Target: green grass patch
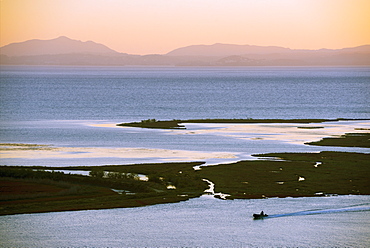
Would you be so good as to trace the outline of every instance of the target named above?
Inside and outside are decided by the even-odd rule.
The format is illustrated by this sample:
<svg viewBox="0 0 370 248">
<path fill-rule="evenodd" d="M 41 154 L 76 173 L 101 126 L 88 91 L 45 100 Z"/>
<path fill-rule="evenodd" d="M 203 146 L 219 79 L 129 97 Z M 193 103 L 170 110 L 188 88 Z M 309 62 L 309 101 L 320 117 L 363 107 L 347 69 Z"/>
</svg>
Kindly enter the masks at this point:
<svg viewBox="0 0 370 248">
<path fill-rule="evenodd" d="M 155 119 L 149 119 L 147 120 L 143 120 L 140 122 L 125 123 L 117 124 L 117 126 L 139 127 L 142 128 L 161 129 L 182 129 L 185 127 L 181 125 L 179 125 L 180 121 L 179 120 L 165 121 L 159 121 Z"/>
<path fill-rule="evenodd" d="M 296 128 L 303 129 L 321 129 L 325 127 L 319 126 L 315 127 L 298 127 Z"/>
<path fill-rule="evenodd" d="M 236 163 L 209 167 L 205 167 L 199 172 L 202 176 L 214 182 L 216 186 L 214 191 L 231 194 L 231 198 L 249 198 L 299 196 L 313 196 L 319 192 L 323 192 L 327 194 L 370 194 L 370 183 L 368 179 L 370 176 L 370 155 L 358 153 L 326 152 L 319 153 L 296 153 L 264 154 L 259 156 L 279 157 L 287 161 L 241 161 Z M 319 166 L 315 167 L 316 162 L 322 163 Z M 299 178 L 305 179 L 300 181 Z"/>
<path fill-rule="evenodd" d="M 323 138 L 322 140 L 314 142 L 309 142 L 304 144 L 322 146 L 330 146 L 351 147 L 357 147 L 370 148 L 370 133 L 347 133 L 344 135 L 339 136 L 341 137 L 331 137 Z"/>
<path fill-rule="evenodd" d="M 193 166 L 202 164 L 204 162 L 194 162 L 192 163 L 180 163 L 146 164 L 119 166 L 73 167 L 38 167 L 0 166 L 0 191 L 1 195 L 0 202 L 0 215 L 57 211 L 127 207 L 134 207 L 181 201 L 200 196 L 208 186 L 194 173 Z M 45 170 L 64 170 L 90 170 L 92 176 L 85 176 L 46 171 Z M 149 181 L 142 181 L 133 175 L 137 173 L 144 174 L 149 177 Z M 125 190 L 122 194 L 115 193 L 111 189 Z M 175 186 L 175 189 L 166 189 L 170 185 Z"/>
<path fill-rule="evenodd" d="M 201 195 L 208 186 L 202 179 L 205 178 L 215 183 L 215 191 L 230 194 L 230 199 L 240 198 L 244 199 L 270 197 L 294 197 L 313 196 L 317 193 L 322 192 L 326 194 L 370 194 L 370 154 L 341 152 L 332 152 L 325 151 L 318 153 L 277 153 L 254 155 L 258 157 L 265 157 L 271 159 L 242 161 L 235 163 L 204 167 L 200 170 L 193 170 L 194 166 L 203 164 L 203 162 L 124 165 L 113 165 L 90 167 L 34 167 L 0 166 L 0 186 L 13 184 L 13 191 L 10 195 L 5 186 L 0 188 L 4 196 L 6 191 L 11 197 L 0 199 L 0 215 L 26 213 L 91 209 L 99 209 L 125 207 L 136 207 L 164 203 L 177 202 Z M 44 169 L 90 170 L 93 176 L 69 175 L 58 172 L 48 172 Z M 141 181 L 134 177 L 124 176 L 128 173 L 146 174 L 150 181 Z M 112 189 L 130 190 L 130 194 L 116 194 Z M 108 170 L 111 175 L 107 177 L 100 173 Z M 173 185 L 176 189 L 167 190 L 167 185 Z M 26 194 L 22 188 L 27 188 Z M 277 156 L 281 160 L 274 160 Z M 10 177 L 13 181 L 9 183 Z"/>
</svg>

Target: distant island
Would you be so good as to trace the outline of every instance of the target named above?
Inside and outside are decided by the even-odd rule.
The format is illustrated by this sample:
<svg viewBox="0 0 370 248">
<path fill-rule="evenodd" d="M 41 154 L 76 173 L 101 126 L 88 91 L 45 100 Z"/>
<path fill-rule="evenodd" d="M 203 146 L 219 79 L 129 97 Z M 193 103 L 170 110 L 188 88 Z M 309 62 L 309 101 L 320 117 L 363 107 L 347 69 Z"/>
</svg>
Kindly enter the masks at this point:
<svg viewBox="0 0 370 248">
<path fill-rule="evenodd" d="M 127 127 L 134 127 L 156 129 L 187 129 L 181 124 L 188 123 L 208 123 L 206 124 L 214 123 L 218 123 L 216 124 L 223 123 L 234 124 L 239 123 L 237 124 L 266 123 L 319 123 L 331 121 L 338 121 L 361 120 L 369 120 L 367 119 L 348 119 L 344 118 L 330 119 L 254 119 L 251 118 L 247 119 L 200 119 L 178 120 L 175 119 L 171 120 L 159 120 L 153 119 L 141 120 L 140 122 L 122 123 L 116 124 L 116 126 Z"/>
<path fill-rule="evenodd" d="M 41 40 L 35 39 L 17 43 L 11 43 L 0 48 L 0 64 L 5 65 L 80 65 L 113 66 L 366 66 L 370 65 L 370 45 L 365 45 L 356 47 L 339 49 L 325 49 L 313 50 L 295 49 L 273 46 L 265 46 L 222 44 L 218 43 L 211 45 L 195 45 L 179 48 L 164 54 L 134 55 L 115 51 L 102 44 L 91 41 L 82 42 L 62 36 L 57 38 L 49 40 Z"/>
</svg>

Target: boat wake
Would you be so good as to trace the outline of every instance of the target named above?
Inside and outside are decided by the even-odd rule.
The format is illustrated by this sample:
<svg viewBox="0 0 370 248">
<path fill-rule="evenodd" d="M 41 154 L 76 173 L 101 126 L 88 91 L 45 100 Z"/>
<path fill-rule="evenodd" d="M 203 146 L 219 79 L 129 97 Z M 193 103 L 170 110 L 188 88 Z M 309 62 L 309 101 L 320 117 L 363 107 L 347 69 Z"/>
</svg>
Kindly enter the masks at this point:
<svg viewBox="0 0 370 248">
<path fill-rule="evenodd" d="M 270 215 L 264 218 L 275 218 L 279 217 L 296 216 L 310 215 L 321 214 L 342 213 L 340 212 L 355 212 L 370 211 L 370 204 L 366 202 L 366 204 L 351 206 L 341 208 L 331 209 L 320 209 L 303 211 L 290 213 L 280 214 Z"/>
</svg>

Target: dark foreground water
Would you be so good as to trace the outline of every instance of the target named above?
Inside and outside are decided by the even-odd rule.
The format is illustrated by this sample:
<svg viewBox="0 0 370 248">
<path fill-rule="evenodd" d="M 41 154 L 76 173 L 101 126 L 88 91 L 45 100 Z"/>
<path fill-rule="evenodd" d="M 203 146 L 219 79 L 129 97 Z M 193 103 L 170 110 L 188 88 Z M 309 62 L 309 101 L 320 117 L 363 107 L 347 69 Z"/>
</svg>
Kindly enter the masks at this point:
<svg viewBox="0 0 370 248">
<path fill-rule="evenodd" d="M 7 216 L 0 216 L 0 231 L 1 243 L 3 247 L 370 247 L 370 196 L 350 196 L 248 200 L 238 200 L 228 201 L 218 200 L 209 196 L 199 198 L 180 203 L 168 204 L 137 208 L 34 214 Z M 263 210 L 272 217 L 262 220 L 253 220 L 251 215 Z"/>
</svg>

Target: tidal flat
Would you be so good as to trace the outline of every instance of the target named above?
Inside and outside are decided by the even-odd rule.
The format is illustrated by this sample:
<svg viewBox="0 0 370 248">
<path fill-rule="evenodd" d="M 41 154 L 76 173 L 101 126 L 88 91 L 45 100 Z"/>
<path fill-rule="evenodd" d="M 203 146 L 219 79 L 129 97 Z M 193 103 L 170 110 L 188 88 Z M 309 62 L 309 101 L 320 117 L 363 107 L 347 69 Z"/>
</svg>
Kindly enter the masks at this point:
<svg viewBox="0 0 370 248">
<path fill-rule="evenodd" d="M 348 120 L 353 120 L 355 119 L 346 119 L 342 118 L 332 119 L 254 119 L 251 118 L 247 119 L 199 119 L 177 120 L 164 120 L 166 121 L 153 119 L 142 120 L 141 122 L 121 123 L 117 124 L 117 126 L 136 127 L 146 128 L 163 129 L 182 129 L 186 128 L 181 124 L 188 123 L 213 123 L 224 124 L 228 123 L 235 124 L 250 124 L 255 123 L 253 124 L 259 123 L 257 124 L 266 123 L 302 123 L 319 123 L 331 121 Z M 357 120 L 361 119 L 356 119 Z"/>
<path fill-rule="evenodd" d="M 44 212 L 134 207 L 183 201 L 202 195 L 210 187 L 204 178 L 216 185 L 214 191 L 228 195 L 227 199 L 244 199 L 274 197 L 293 197 L 324 196 L 330 194 L 349 194 L 366 195 L 370 194 L 370 186 L 368 180 L 370 173 L 369 154 L 365 153 L 323 151 L 318 153 L 275 153 L 254 155 L 256 159 L 212 166 L 203 166 L 205 161 L 193 162 L 167 163 L 155 163 L 123 165 L 59 167 L 21 166 L 0 166 L 1 186 L 0 215 Z M 356 134 L 355 140 L 352 135 L 344 135 L 331 140 L 330 146 L 336 145 L 343 146 L 368 147 L 369 139 L 369 133 Z M 88 172 L 89 176 L 66 174 L 59 170 L 80 171 Z M 139 175 L 145 175 L 146 180 L 141 180 Z M 315 145 L 327 145 L 324 143 L 315 143 Z M 194 167 L 202 169 L 194 171 Z"/>
</svg>

